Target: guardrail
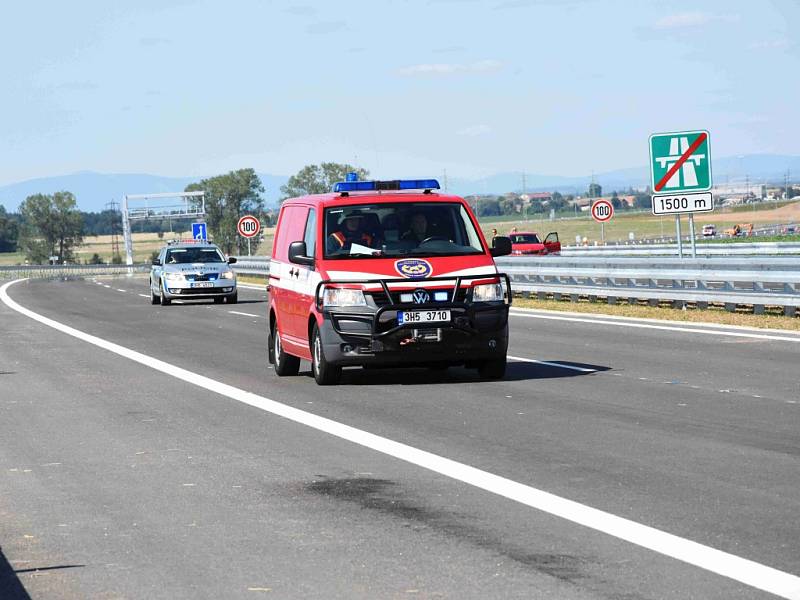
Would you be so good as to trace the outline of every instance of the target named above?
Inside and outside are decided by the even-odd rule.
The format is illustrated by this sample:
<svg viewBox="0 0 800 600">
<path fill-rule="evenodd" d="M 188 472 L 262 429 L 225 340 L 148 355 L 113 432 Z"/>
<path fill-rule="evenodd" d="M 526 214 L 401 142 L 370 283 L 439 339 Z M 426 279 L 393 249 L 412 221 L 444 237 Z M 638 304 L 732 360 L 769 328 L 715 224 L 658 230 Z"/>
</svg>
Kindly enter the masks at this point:
<svg viewBox="0 0 800 600">
<path fill-rule="evenodd" d="M 136 273 L 149 272 L 150 264 L 126 265 L 69 265 L 28 265 L 0 266 L 0 279 L 33 278 L 57 278 L 108 275 L 125 275 Z"/>
<path fill-rule="evenodd" d="M 544 256 L 540 257 L 504 257 L 496 260 L 499 269 L 509 274 L 514 291 L 528 296 L 568 298 L 574 301 L 587 297 L 591 300 L 605 299 L 612 305 L 623 299 L 647 300 L 651 303 L 670 302 L 676 307 L 683 307 L 687 303 L 695 303 L 700 309 L 712 304 L 723 304 L 727 310 L 733 311 L 739 306 L 752 307 L 755 313 L 763 313 L 767 306 L 781 307 L 786 315 L 794 316 L 800 304 L 800 260 L 795 258 L 773 257 L 700 258 L 696 259 L 564 256 Z M 129 267 L 125 265 L 85 265 L 0 267 L 0 278 L 37 277 L 55 278 L 104 275 L 123 275 L 148 272 L 151 265 L 141 264 Z M 269 256 L 238 257 L 233 267 L 237 274 L 266 277 L 269 273 Z"/>
<path fill-rule="evenodd" d="M 655 304 L 667 300 L 677 307 L 681 307 L 690 302 L 701 308 L 707 307 L 709 303 L 724 304 L 726 309 L 732 311 L 741 305 L 752 306 L 755 313 L 763 313 L 766 306 L 782 307 L 786 315 L 794 316 L 800 303 L 800 261 L 793 258 L 763 258 L 759 257 L 680 259 L 667 258 L 583 257 L 546 257 L 502 258 L 497 260 L 498 267 L 511 275 L 513 290 L 542 297 L 552 294 L 557 300 L 567 296 L 574 301 L 586 296 L 591 300 L 602 298 L 613 304 L 622 299 L 643 299 Z"/>
<path fill-rule="evenodd" d="M 800 255 L 800 243 L 792 242 L 774 242 L 744 243 L 731 242 L 727 243 L 702 243 L 696 245 L 697 256 L 762 256 Z M 561 256 L 591 256 L 595 257 L 604 256 L 678 256 L 678 249 L 676 244 L 623 244 L 619 245 L 593 246 L 562 246 Z M 683 248 L 684 256 L 691 253 L 691 249 L 687 242 Z"/>
</svg>

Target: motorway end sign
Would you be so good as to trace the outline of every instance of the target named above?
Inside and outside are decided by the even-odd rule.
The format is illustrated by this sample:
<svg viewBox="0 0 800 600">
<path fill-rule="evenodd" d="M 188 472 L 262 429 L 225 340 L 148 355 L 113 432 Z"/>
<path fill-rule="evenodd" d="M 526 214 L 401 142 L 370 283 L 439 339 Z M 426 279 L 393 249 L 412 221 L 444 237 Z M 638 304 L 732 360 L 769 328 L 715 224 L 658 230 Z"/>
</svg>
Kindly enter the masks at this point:
<svg viewBox="0 0 800 600">
<path fill-rule="evenodd" d="M 696 192 L 708 191 L 712 188 L 710 138 L 708 131 L 698 130 L 652 134 L 649 141 L 650 151 L 651 183 L 653 194 L 675 195 Z"/>
<path fill-rule="evenodd" d="M 714 210 L 712 192 L 704 192 L 700 193 L 669 195 L 652 195 L 652 214 L 657 215 L 678 214 L 700 212 L 709 212 Z"/>
</svg>

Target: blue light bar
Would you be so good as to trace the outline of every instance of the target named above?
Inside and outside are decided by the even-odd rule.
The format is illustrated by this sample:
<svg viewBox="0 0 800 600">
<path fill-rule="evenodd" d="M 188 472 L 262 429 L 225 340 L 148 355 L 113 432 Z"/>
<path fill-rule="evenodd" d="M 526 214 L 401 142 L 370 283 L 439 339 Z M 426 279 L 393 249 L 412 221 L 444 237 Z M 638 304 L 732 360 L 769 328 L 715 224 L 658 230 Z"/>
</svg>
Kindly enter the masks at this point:
<svg viewBox="0 0 800 600">
<path fill-rule="evenodd" d="M 333 187 L 333 192 L 377 191 L 410 190 L 423 189 L 421 190 L 440 189 L 440 185 L 436 179 L 421 179 L 417 180 L 403 180 L 381 181 L 348 181 L 335 183 Z"/>
</svg>

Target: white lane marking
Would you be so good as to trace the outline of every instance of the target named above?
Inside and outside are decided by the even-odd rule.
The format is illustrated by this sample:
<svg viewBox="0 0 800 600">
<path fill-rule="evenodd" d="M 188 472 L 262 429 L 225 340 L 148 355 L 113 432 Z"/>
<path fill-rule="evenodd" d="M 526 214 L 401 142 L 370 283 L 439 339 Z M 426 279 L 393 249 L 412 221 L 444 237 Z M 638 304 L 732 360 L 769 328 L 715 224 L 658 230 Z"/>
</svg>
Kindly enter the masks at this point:
<svg viewBox="0 0 800 600">
<path fill-rule="evenodd" d="M 138 294 L 138 296 L 145 298 L 148 298 L 151 297 L 146 294 L 140 294 L 142 293 Z"/>
<path fill-rule="evenodd" d="M 116 291 L 126 293 L 126 290 L 120 289 L 115 289 Z"/>
<path fill-rule="evenodd" d="M 249 313 L 234 311 L 227 311 L 231 314 L 258 318 L 260 315 L 253 314 Z"/>
<path fill-rule="evenodd" d="M 800 332 L 791 330 L 735 325 L 698 321 L 680 321 L 664 319 L 630 317 L 600 313 L 585 313 L 569 311 L 534 309 L 516 306 L 512 306 L 510 310 L 525 314 L 548 315 L 558 315 L 576 317 L 591 317 L 606 320 L 635 322 L 648 324 L 652 323 L 691 327 L 744 331 L 782 335 L 795 335 L 800 336 Z"/>
<path fill-rule="evenodd" d="M 509 315 L 518 317 L 544 319 L 605 325 L 620 327 L 628 327 L 661 330 L 721 336 L 726 336 L 770 340 L 784 341 L 800 343 L 800 337 L 796 337 L 728 331 L 721 331 L 706 329 L 649 324 L 634 322 L 620 322 L 601 319 L 595 319 L 536 314 L 529 314 L 511 311 Z"/>
<path fill-rule="evenodd" d="M 509 355 L 506 358 L 516 361 L 538 364 L 555 367 L 588 373 L 597 372 L 597 369 L 593 369 L 563 364 L 556 362 L 543 361 Z"/>
<path fill-rule="evenodd" d="M 7 287 L 26 279 L 17 279 L 0 286 L 0 299 L 10 308 L 49 327 L 188 383 L 270 413 L 423 468 L 587 527 L 790 600 L 800 600 L 800 577 L 612 514 L 408 445 L 397 442 L 278 402 L 212 379 L 75 329 L 22 307 L 8 296 Z"/>
<path fill-rule="evenodd" d="M 266 292 L 266 284 L 260 286 L 244 284 L 240 283 L 237 282 L 237 287 L 253 290 L 257 290 L 262 292 Z"/>
</svg>

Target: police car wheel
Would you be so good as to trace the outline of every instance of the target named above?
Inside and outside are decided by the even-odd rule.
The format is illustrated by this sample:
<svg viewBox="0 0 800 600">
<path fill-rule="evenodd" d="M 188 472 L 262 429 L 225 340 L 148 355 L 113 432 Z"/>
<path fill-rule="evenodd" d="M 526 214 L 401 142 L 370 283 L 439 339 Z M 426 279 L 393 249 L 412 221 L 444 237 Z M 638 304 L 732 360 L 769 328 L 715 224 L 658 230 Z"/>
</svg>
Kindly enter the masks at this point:
<svg viewBox="0 0 800 600">
<path fill-rule="evenodd" d="M 478 367 L 478 371 L 481 378 L 488 379 L 498 379 L 503 377 L 505 373 L 507 361 L 506 356 L 501 357 L 503 358 L 490 359 L 482 362 Z"/>
<path fill-rule="evenodd" d="M 238 303 L 238 292 L 236 292 L 230 296 L 228 296 L 226 300 L 228 304 L 234 304 Z"/>
<path fill-rule="evenodd" d="M 152 283 L 152 281 L 150 285 L 151 297 L 151 304 L 154 305 L 160 305 L 161 303 L 161 297 L 155 294 L 153 290 Z"/>
<path fill-rule="evenodd" d="M 288 354 L 283 351 L 280 337 L 277 331 L 273 331 L 270 335 L 270 345 L 273 350 L 275 371 L 278 376 L 288 376 L 297 375 L 299 371 L 300 362 L 299 358 Z"/>
<path fill-rule="evenodd" d="M 316 323 L 313 328 L 312 339 L 312 372 L 316 382 L 320 385 L 332 385 L 338 383 L 340 379 L 342 368 L 329 364 L 325 358 L 320 333 Z"/>
<path fill-rule="evenodd" d="M 215 304 L 220 304 L 223 302 L 224 298 L 222 297 L 214 297 L 213 300 Z"/>
</svg>

